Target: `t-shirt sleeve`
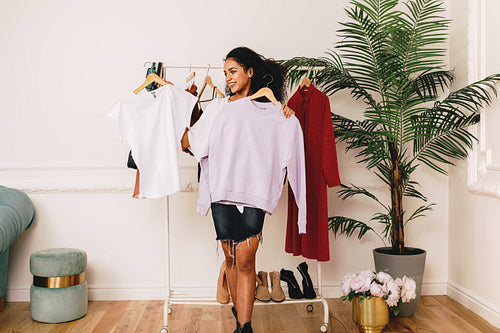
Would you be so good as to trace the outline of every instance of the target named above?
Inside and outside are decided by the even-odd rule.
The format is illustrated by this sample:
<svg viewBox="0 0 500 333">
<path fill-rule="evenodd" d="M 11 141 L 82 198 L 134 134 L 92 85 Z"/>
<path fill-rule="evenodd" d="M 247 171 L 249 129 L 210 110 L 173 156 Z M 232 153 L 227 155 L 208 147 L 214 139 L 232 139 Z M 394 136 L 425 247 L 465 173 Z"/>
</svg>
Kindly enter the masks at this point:
<svg viewBox="0 0 500 333">
<path fill-rule="evenodd" d="M 130 118 L 126 111 L 124 106 L 124 102 L 119 102 L 108 115 L 115 123 L 117 125 L 119 132 L 121 142 L 125 142 L 130 143 L 131 141 L 131 136 L 132 130 Z"/>
<path fill-rule="evenodd" d="M 188 137 L 190 146 L 190 150 L 198 161 L 201 161 L 202 158 L 208 154 L 209 138 L 210 133 L 212 128 L 217 114 L 220 109 L 225 103 L 225 99 L 217 98 L 209 103 L 199 119 L 188 131 Z"/>
<path fill-rule="evenodd" d="M 172 85 L 169 85 L 170 90 L 169 90 L 172 95 L 171 102 L 176 142 L 179 147 L 181 146 L 181 139 L 186 127 L 189 127 L 192 110 L 197 102 L 197 97 L 191 94 L 180 88 L 176 87 Z"/>
</svg>

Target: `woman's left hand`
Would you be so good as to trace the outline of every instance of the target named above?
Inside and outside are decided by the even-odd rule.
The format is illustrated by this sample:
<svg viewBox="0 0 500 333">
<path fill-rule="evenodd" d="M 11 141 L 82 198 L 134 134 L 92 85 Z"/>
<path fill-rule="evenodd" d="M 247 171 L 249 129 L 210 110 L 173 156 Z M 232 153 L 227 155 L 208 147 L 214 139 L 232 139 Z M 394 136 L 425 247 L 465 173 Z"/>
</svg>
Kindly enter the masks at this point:
<svg viewBox="0 0 500 333">
<path fill-rule="evenodd" d="M 286 118 L 288 118 L 292 115 L 295 115 L 295 112 L 289 107 L 284 103 L 282 105 L 283 114 L 284 114 Z"/>
</svg>

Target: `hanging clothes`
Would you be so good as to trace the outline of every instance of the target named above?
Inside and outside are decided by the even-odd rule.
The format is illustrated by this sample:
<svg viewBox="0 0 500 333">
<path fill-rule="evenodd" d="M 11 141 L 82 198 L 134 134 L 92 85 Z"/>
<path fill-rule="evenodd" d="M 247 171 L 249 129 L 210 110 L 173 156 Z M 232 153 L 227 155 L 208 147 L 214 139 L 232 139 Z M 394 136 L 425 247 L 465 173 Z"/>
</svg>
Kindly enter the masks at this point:
<svg viewBox="0 0 500 333">
<path fill-rule="evenodd" d="M 217 114 L 210 133 L 208 145 L 204 146 L 202 151 L 195 152 L 195 156 L 201 156 L 201 165 L 202 171 L 199 190 L 197 212 L 206 216 L 212 202 L 240 205 L 259 208 L 269 213 L 275 210 L 281 195 L 286 171 L 288 175 L 290 187 L 295 195 L 298 207 L 296 225 L 299 234 L 306 233 L 306 186 L 303 136 L 300 124 L 295 117 L 286 118 L 282 113 L 281 104 L 265 103 L 253 101 L 247 97 L 224 105 Z"/>
<path fill-rule="evenodd" d="M 340 184 L 335 142 L 329 100 L 327 96 L 312 85 L 298 89 L 288 102 L 288 106 L 294 110 L 303 130 L 306 166 L 307 206 L 307 234 L 300 235 L 296 226 L 298 214 L 293 193 L 289 188 L 287 229 L 286 234 L 285 251 L 294 255 L 301 255 L 308 258 L 327 262 L 330 258 L 329 253 L 328 220 L 327 186 L 336 186 Z"/>
<path fill-rule="evenodd" d="M 189 125 L 191 114 L 197 98 L 180 88 L 168 84 L 150 92 L 143 90 L 136 95 L 131 93 L 114 108 L 109 115 L 115 122 L 119 129 L 122 142 L 126 142 L 130 145 L 133 156 L 138 168 L 139 188 L 138 198 L 159 198 L 179 191 L 181 187 L 177 156 L 180 140 L 185 128 Z"/>
<path fill-rule="evenodd" d="M 193 126 L 198 120 L 201 117 L 202 111 L 197 102 L 192 111 L 189 126 Z M 186 91 L 196 97 L 198 96 L 197 87 L 194 83 L 189 88 L 185 89 Z"/>
</svg>

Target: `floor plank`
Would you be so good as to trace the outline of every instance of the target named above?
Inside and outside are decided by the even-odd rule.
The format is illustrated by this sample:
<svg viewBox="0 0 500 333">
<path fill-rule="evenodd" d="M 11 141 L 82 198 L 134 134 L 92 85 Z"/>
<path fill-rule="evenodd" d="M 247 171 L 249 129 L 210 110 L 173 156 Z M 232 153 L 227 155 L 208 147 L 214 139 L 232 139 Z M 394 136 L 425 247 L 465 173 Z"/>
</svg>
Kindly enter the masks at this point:
<svg viewBox="0 0 500 333">
<path fill-rule="evenodd" d="M 5 303 L 5 310 L 0 313 L 0 333 L 80 333 L 84 332 L 107 333 L 114 332 L 125 333 L 134 332 L 157 333 L 163 326 L 163 301 L 146 301 L 112 301 L 90 302 L 86 317 L 68 323 L 52 324 L 38 323 L 31 319 L 29 302 Z M 392 318 L 383 333 L 417 332 L 422 333 L 500 333 L 499 329 L 495 328 L 486 321 L 447 296 L 423 296 L 414 316 L 409 318 Z M 312 313 L 306 310 L 307 303 L 285 303 L 255 304 L 252 320 L 252 325 L 255 333 L 297 333 L 320 332 L 320 327 L 323 322 L 323 304 L 314 301 Z M 189 333 L 232 333 L 235 328 L 235 320 L 231 312 L 231 305 L 172 304 L 172 313 L 168 318 L 168 333 L 184 332 Z M 330 311 L 328 333 L 359 332 L 351 317 L 351 304 L 337 299 L 327 299 Z"/>
</svg>

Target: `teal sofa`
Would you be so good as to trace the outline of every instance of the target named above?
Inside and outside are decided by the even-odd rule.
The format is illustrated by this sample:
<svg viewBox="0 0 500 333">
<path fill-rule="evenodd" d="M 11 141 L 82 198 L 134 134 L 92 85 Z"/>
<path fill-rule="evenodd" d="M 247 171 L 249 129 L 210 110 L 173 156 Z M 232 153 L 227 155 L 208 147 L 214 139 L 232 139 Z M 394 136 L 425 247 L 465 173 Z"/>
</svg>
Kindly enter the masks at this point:
<svg viewBox="0 0 500 333">
<path fill-rule="evenodd" d="M 25 230 L 33 225 L 35 220 L 35 210 L 31 200 L 25 193 L 16 189 L 0 186 L 0 311 L 3 307 L 5 293 L 6 295 L 7 276 L 9 249 L 12 244 L 21 234 Z"/>
</svg>

